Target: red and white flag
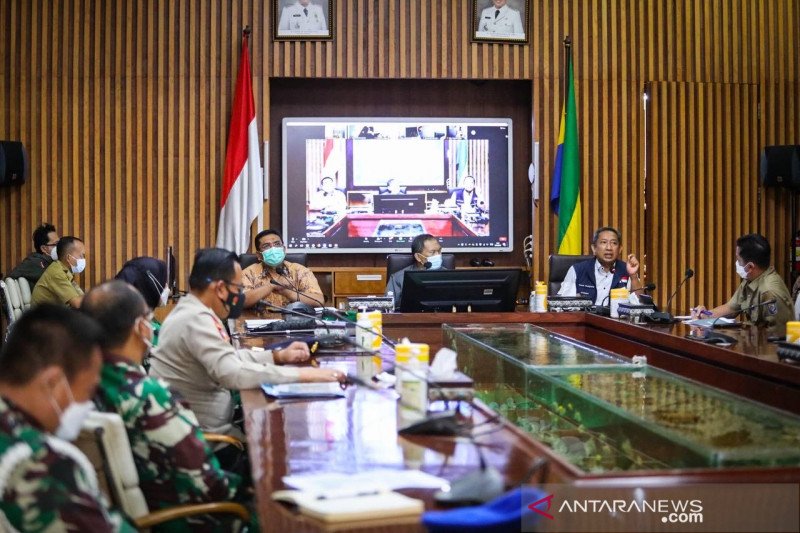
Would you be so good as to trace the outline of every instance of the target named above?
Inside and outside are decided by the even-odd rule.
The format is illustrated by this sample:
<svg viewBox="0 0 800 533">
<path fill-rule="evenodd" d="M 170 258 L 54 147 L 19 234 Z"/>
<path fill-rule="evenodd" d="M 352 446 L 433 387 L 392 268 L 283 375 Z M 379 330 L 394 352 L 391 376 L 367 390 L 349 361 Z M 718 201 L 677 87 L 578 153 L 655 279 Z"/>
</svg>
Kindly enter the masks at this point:
<svg viewBox="0 0 800 533">
<path fill-rule="evenodd" d="M 241 254 L 248 250 L 250 238 L 250 225 L 263 209 L 263 179 L 260 158 L 257 126 L 248 54 L 248 35 L 244 34 L 242 44 L 239 70 L 233 104 L 220 202 L 220 212 L 217 237 L 217 246 Z"/>
</svg>

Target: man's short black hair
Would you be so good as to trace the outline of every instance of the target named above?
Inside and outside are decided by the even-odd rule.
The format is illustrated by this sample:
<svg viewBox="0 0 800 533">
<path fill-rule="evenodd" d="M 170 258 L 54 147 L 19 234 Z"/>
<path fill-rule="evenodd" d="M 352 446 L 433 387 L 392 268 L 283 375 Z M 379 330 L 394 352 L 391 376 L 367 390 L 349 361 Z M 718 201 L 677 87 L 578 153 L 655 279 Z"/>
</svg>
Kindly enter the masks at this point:
<svg viewBox="0 0 800 533">
<path fill-rule="evenodd" d="M 601 233 L 606 232 L 611 232 L 615 234 L 620 245 L 622 242 L 622 236 L 620 231 L 613 227 L 605 226 L 596 230 L 593 235 L 591 240 L 591 244 L 595 245 Z"/>
<path fill-rule="evenodd" d="M 425 243 L 429 240 L 438 240 L 433 235 L 426 233 L 417 236 L 412 240 L 411 247 L 412 254 L 421 253 L 424 249 Z"/>
<path fill-rule="evenodd" d="M 195 255 L 193 265 L 189 279 L 189 285 L 192 290 L 203 290 L 211 283 L 218 280 L 231 281 L 235 274 L 235 263 L 239 263 L 238 257 L 235 253 L 225 249 L 219 248 L 208 248 L 198 250 Z"/>
<path fill-rule="evenodd" d="M 769 243 L 765 237 L 757 233 L 752 233 L 739 237 L 736 242 L 736 245 L 739 249 L 739 255 L 746 263 L 751 262 L 762 269 L 767 269 L 770 265 L 771 248 Z"/>
<path fill-rule="evenodd" d="M 80 238 L 72 236 L 64 236 L 60 238 L 57 247 L 57 254 L 60 259 L 65 259 L 68 254 L 71 253 L 74 247 L 74 243 L 77 242 L 84 243 Z"/>
<path fill-rule="evenodd" d="M 131 285 L 121 280 L 112 280 L 95 287 L 86 294 L 81 303 L 80 311 L 95 320 L 101 326 L 103 334 L 101 344 L 104 350 L 111 351 L 123 345 L 127 339 L 137 319 L 147 313 L 149 309 L 141 294 Z"/>
<path fill-rule="evenodd" d="M 279 231 L 271 228 L 263 230 L 256 235 L 254 239 L 254 246 L 256 251 L 258 251 L 259 243 L 260 239 L 268 235 L 275 235 L 282 240 L 282 237 Z"/>
<path fill-rule="evenodd" d="M 32 238 L 35 252 L 42 253 L 41 247 L 49 243 L 48 233 L 52 232 L 56 232 L 55 226 L 49 223 L 45 222 L 35 229 L 32 235 Z"/>
<path fill-rule="evenodd" d="M 72 380 L 78 372 L 88 367 L 95 350 L 100 344 L 102 332 L 100 326 L 91 318 L 63 306 L 44 303 L 36 306 L 27 311 L 14 323 L 7 339 L 0 352 L 0 381 L 9 385 L 20 386 L 29 383 L 36 375 L 47 367 L 54 365 L 62 368 L 68 380 Z"/>
</svg>

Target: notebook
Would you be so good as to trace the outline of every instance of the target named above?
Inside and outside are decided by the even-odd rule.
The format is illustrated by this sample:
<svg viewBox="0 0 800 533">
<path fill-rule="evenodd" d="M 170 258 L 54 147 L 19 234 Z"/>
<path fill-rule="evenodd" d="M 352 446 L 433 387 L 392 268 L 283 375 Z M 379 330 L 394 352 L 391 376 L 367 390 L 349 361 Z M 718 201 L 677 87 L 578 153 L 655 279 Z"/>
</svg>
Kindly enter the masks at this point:
<svg viewBox="0 0 800 533">
<path fill-rule="evenodd" d="M 262 384 L 261 387 L 265 394 L 269 396 L 281 399 L 292 398 L 337 398 L 345 396 L 345 392 L 339 383 L 300 383 L 278 384 Z"/>
<path fill-rule="evenodd" d="M 408 497 L 399 493 L 387 491 L 381 491 L 365 494 L 337 497 L 326 497 L 318 494 L 294 490 L 275 491 L 272 495 L 273 500 L 296 504 L 301 514 L 329 523 L 391 518 L 420 517 L 424 509 L 424 503 L 420 500 Z"/>
</svg>

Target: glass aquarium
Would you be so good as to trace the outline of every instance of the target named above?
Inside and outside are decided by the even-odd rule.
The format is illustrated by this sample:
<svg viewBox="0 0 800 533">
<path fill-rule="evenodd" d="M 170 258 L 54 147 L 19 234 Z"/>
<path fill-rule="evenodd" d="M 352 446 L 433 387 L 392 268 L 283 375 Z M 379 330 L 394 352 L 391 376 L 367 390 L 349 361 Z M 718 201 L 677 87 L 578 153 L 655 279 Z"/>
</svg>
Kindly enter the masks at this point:
<svg viewBox="0 0 800 533">
<path fill-rule="evenodd" d="M 614 471 L 712 467 L 725 468 L 740 466 L 800 466 L 800 417 L 758 403 L 644 364 L 635 364 L 629 359 L 529 324 L 444 326 L 446 340 L 458 352 L 459 368 L 475 380 L 476 396 L 494 410 L 584 472 L 599 473 Z"/>
</svg>

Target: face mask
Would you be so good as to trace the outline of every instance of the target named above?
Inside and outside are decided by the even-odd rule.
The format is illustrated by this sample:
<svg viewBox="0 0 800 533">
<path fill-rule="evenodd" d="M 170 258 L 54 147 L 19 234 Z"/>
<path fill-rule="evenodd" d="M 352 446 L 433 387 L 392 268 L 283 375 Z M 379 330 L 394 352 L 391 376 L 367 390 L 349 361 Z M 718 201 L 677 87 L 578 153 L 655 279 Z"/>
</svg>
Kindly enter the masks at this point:
<svg viewBox="0 0 800 533">
<path fill-rule="evenodd" d="M 262 252 L 262 257 L 264 262 L 269 266 L 274 268 L 282 263 L 285 257 L 285 252 L 283 248 L 273 247 L 269 249 Z"/>
<path fill-rule="evenodd" d="M 235 319 L 241 316 L 244 306 L 245 298 L 244 291 L 234 293 L 234 292 L 229 291 L 228 297 L 225 301 L 225 305 L 229 308 L 229 312 L 228 319 Z"/>
<path fill-rule="evenodd" d="M 171 293 L 167 286 L 162 286 L 161 284 L 150 271 L 145 271 L 148 278 L 157 290 L 160 292 L 159 297 L 159 306 L 162 307 L 167 305 Z"/>
<path fill-rule="evenodd" d="M 90 401 L 80 402 L 75 402 L 68 381 L 67 384 L 68 389 L 71 402 L 63 413 L 55 400 L 51 396 L 51 402 L 56 411 L 59 416 L 59 425 L 55 432 L 55 436 L 63 440 L 72 441 L 77 438 L 84 422 L 94 408 L 94 404 Z"/>
<path fill-rule="evenodd" d="M 431 256 L 427 258 L 427 260 L 430 264 L 431 265 L 428 269 L 433 270 L 440 269 L 442 265 L 442 258 L 441 253 L 437 255 Z"/>
<path fill-rule="evenodd" d="M 141 338 L 144 343 L 148 348 L 148 350 L 152 350 L 153 346 L 154 330 L 152 324 L 144 318 L 138 318 L 145 323 L 150 331 L 150 334 Z"/>
<path fill-rule="evenodd" d="M 748 274 L 745 268 L 745 266 L 740 265 L 737 260 L 736 262 L 735 260 L 735 266 L 737 274 L 743 279 L 746 279 Z"/>
<path fill-rule="evenodd" d="M 71 267 L 71 271 L 75 274 L 79 274 L 84 271 L 86 263 L 86 262 L 85 258 L 74 258 L 76 257 L 70 255 L 70 257 L 71 257 L 76 260 L 76 265 L 72 266 Z"/>
<path fill-rule="evenodd" d="M 58 259 L 57 250 L 57 246 L 53 246 L 50 251 L 50 256 L 53 261 L 57 261 Z"/>
</svg>

